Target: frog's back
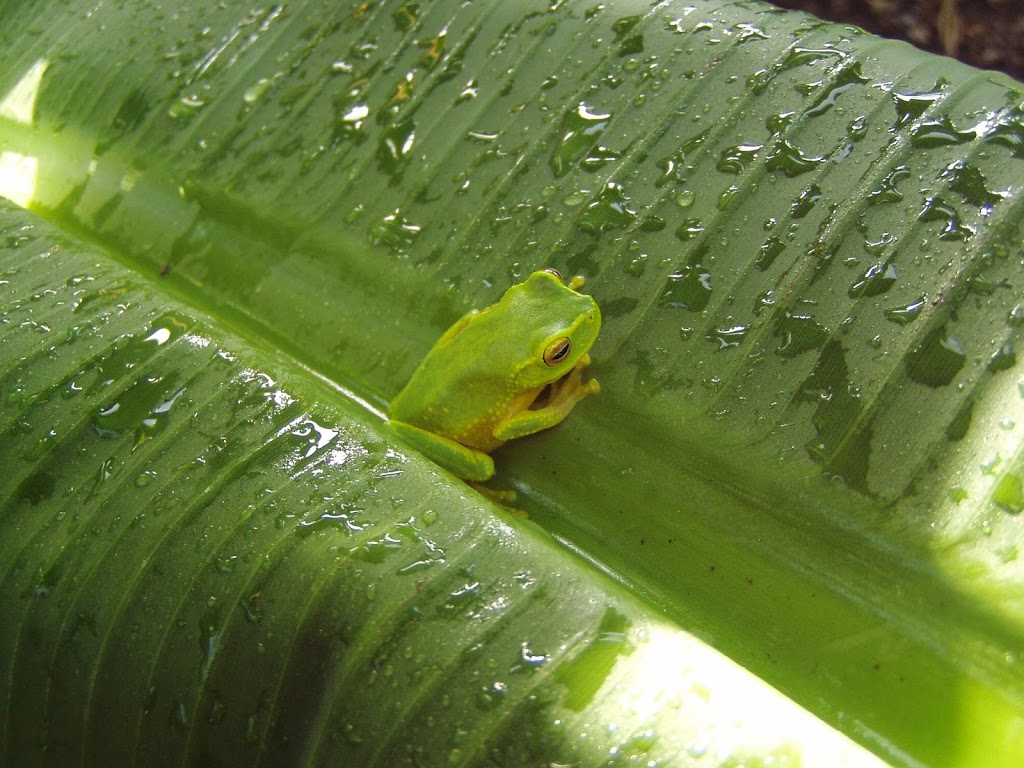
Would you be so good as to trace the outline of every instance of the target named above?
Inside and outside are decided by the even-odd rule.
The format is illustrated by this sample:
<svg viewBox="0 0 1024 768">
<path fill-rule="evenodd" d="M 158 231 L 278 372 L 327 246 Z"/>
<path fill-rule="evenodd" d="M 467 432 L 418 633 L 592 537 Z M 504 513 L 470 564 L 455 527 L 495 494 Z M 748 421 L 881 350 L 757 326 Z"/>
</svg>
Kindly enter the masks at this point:
<svg viewBox="0 0 1024 768">
<path fill-rule="evenodd" d="M 466 425 L 489 416 L 494 419 L 504 411 L 511 396 L 513 371 L 509 369 L 508 352 L 501 341 L 501 328 L 492 328 L 491 318 L 486 310 L 474 315 L 472 326 L 450 337 L 446 334 L 425 357 L 401 392 L 390 402 L 389 418 L 452 437 L 463 432 Z"/>
</svg>

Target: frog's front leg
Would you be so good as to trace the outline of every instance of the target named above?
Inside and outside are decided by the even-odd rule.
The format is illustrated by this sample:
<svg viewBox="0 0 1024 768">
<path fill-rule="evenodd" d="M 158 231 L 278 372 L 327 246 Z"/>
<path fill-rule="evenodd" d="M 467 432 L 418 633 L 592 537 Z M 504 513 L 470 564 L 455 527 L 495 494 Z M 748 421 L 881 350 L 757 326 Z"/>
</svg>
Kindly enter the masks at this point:
<svg viewBox="0 0 1024 768">
<path fill-rule="evenodd" d="M 566 418 L 577 403 L 589 395 L 600 393 L 600 386 L 594 378 L 582 383 L 582 371 L 590 363 L 589 354 L 581 358 L 576 366 L 561 380 L 553 384 L 547 404 L 543 407 L 519 412 L 495 426 L 494 435 L 498 440 L 506 441 L 532 434 L 556 425 Z"/>
<path fill-rule="evenodd" d="M 486 453 L 469 447 L 445 437 L 406 423 L 392 420 L 390 423 L 400 436 L 426 456 L 460 477 L 475 482 L 484 482 L 494 475 L 494 464 L 492 458 Z"/>
</svg>

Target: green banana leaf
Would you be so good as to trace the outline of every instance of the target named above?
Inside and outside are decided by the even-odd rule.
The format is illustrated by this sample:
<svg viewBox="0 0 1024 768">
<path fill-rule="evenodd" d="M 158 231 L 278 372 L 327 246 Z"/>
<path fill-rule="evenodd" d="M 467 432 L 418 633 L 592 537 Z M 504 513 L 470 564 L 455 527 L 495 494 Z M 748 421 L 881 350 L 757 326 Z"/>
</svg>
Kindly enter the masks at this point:
<svg viewBox="0 0 1024 768">
<path fill-rule="evenodd" d="M 1 7 L 0 192 L 51 221 L 5 210 L 0 341 L 3 531 L 0 541 L 0 752 L 10 764 L 501 764 L 815 764 L 814 745 L 827 742 L 823 766 L 869 758 L 697 642 L 697 637 L 895 765 L 1018 766 L 1024 753 L 1022 383 L 1015 350 L 1024 320 L 1020 294 L 1024 93 L 1018 82 L 760 3 L 382 2 L 109 6 L 41 0 Z M 499 450 L 497 487 L 514 487 L 530 521 L 512 518 L 397 443 L 379 415 L 445 326 L 543 265 L 584 276 L 606 319 L 591 368 L 603 393 L 582 403 L 563 426 Z"/>
</svg>

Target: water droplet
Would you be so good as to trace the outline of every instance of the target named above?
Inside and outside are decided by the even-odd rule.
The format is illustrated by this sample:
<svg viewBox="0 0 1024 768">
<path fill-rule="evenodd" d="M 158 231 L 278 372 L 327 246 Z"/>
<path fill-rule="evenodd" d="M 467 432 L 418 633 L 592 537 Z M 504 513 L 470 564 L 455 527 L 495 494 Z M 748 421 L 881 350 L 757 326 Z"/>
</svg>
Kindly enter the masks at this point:
<svg viewBox="0 0 1024 768">
<path fill-rule="evenodd" d="M 939 239 L 945 241 L 960 241 L 965 242 L 973 236 L 974 230 L 970 226 L 962 224 L 958 213 L 954 207 L 947 205 L 940 197 L 931 197 L 925 200 L 925 204 L 918 216 L 918 220 L 923 222 L 942 221 L 945 225 L 939 235 Z"/>
<path fill-rule="evenodd" d="M 660 217 L 653 215 L 649 215 L 641 219 L 639 226 L 640 232 L 656 232 L 661 231 L 666 228 L 667 222 Z M 639 247 L 634 240 L 631 248 Z"/>
<path fill-rule="evenodd" d="M 821 348 L 828 339 L 829 335 L 827 329 L 817 322 L 810 314 L 795 314 L 787 311 L 778 320 L 775 327 L 775 335 L 780 336 L 782 340 L 780 346 L 776 351 L 781 357 L 794 357 L 810 350 Z"/>
<path fill-rule="evenodd" d="M 640 254 L 640 255 L 632 259 L 626 266 L 624 271 L 632 277 L 641 277 L 645 271 L 648 258 L 648 254 Z"/>
<path fill-rule="evenodd" d="M 812 402 L 816 405 L 812 420 L 817 436 L 806 445 L 809 455 L 841 480 L 854 487 L 864 490 L 867 485 L 867 474 L 872 432 L 870 426 L 859 423 L 862 409 L 862 399 L 859 391 L 849 380 L 849 368 L 842 345 L 833 339 L 825 347 L 817 361 L 814 369 L 802 385 L 799 394 L 800 399 Z"/>
<path fill-rule="evenodd" d="M 985 296 L 989 296 L 995 293 L 998 288 L 1008 288 L 1010 285 L 1003 280 L 997 281 L 992 280 L 983 273 L 979 273 L 969 279 L 968 284 L 969 291 L 974 294 Z"/>
<path fill-rule="evenodd" d="M 477 697 L 477 703 L 480 708 L 486 710 L 493 709 L 503 703 L 503 700 L 508 691 L 508 685 L 501 681 L 495 681 L 494 683 L 481 689 Z"/>
<path fill-rule="evenodd" d="M 815 102 L 804 114 L 808 117 L 816 117 L 825 113 L 834 106 L 839 95 L 857 86 L 870 82 L 870 79 L 861 73 L 861 64 L 858 60 L 853 62 L 841 68 L 838 73 Z"/>
<path fill-rule="evenodd" d="M 1015 351 L 1011 342 L 1006 342 L 998 348 L 989 361 L 987 367 L 990 372 L 995 373 L 1011 369 L 1015 366 L 1017 361 Z"/>
<path fill-rule="evenodd" d="M 270 87 L 273 79 L 264 77 L 259 79 L 245 90 L 243 94 L 243 102 L 249 105 L 254 103 L 262 97 Z"/>
<path fill-rule="evenodd" d="M 1001 108 L 997 111 L 984 117 L 974 129 L 977 134 L 986 139 L 1010 148 L 1014 157 L 1024 157 L 1024 120 L 1022 120 L 1022 109 L 1024 105 L 1016 103 Z"/>
<path fill-rule="evenodd" d="M 770 171 L 781 170 L 786 176 L 791 178 L 810 171 L 826 161 L 824 157 L 810 157 L 801 150 L 792 145 L 788 140 L 783 139 L 774 146 L 766 155 L 766 169 Z"/>
<path fill-rule="evenodd" d="M 572 711 L 578 713 L 588 706 L 615 667 L 618 656 L 631 652 L 634 648 L 628 637 L 630 622 L 628 618 L 610 607 L 603 616 L 597 632 L 588 645 L 570 659 L 561 664 L 554 672 L 555 680 L 567 689 L 561 703 Z"/>
<path fill-rule="evenodd" d="M 607 127 L 612 117 L 612 113 L 602 113 L 581 101 L 575 109 L 569 111 L 563 119 L 562 134 L 549 162 L 556 177 L 560 177 L 569 171 L 573 164 L 591 150 Z"/>
<path fill-rule="evenodd" d="M 922 296 L 921 298 L 904 306 L 900 307 L 885 309 L 883 313 L 886 319 L 901 325 L 906 325 L 917 319 L 921 314 L 926 305 L 926 298 Z"/>
<path fill-rule="evenodd" d="M 852 141 L 860 141 L 867 135 L 867 123 L 866 116 L 860 115 L 848 124 L 847 130 L 847 134 Z"/>
<path fill-rule="evenodd" d="M 757 153 L 764 147 L 760 144 L 742 144 L 731 146 L 723 149 L 716 168 L 722 173 L 740 174 L 757 157 Z"/>
<path fill-rule="evenodd" d="M 739 191 L 739 186 L 734 184 L 730 185 L 720 193 L 716 206 L 718 210 L 725 211 L 736 195 Z"/>
<path fill-rule="evenodd" d="M 765 271 L 771 267 L 778 255 L 782 253 L 786 246 L 783 240 L 775 236 L 771 236 L 765 242 L 759 250 L 758 256 L 755 262 L 755 267 L 760 271 Z"/>
<path fill-rule="evenodd" d="M 943 96 L 942 90 L 937 83 L 936 89 L 930 92 L 910 93 L 893 93 L 897 114 L 897 126 L 903 125 L 919 117 Z"/>
<path fill-rule="evenodd" d="M 704 230 L 704 225 L 699 219 L 693 218 L 688 218 L 682 222 L 675 232 L 676 237 L 684 241 L 689 241 L 699 236 Z"/>
<path fill-rule="evenodd" d="M 737 43 L 739 45 L 755 40 L 767 40 L 768 36 L 759 28 L 749 23 L 745 22 L 734 25 L 732 28 L 739 32 Z"/>
<path fill-rule="evenodd" d="M 1012 514 L 1017 514 L 1024 511 L 1024 482 L 1019 475 L 1010 473 L 1003 476 L 997 483 L 992 493 L 992 500 L 999 506 Z"/>
<path fill-rule="evenodd" d="M 900 165 L 885 175 L 881 181 L 879 187 L 869 193 L 867 199 L 870 204 L 892 203 L 901 201 L 904 196 L 897 188 L 897 184 L 904 179 L 909 178 L 911 174 L 907 166 Z"/>
<path fill-rule="evenodd" d="M 688 140 L 670 156 L 658 162 L 658 167 L 663 168 L 664 174 L 657 180 L 656 185 L 660 187 L 671 180 L 681 183 L 685 182 L 686 174 L 692 169 L 686 162 L 688 156 L 704 144 L 711 129 L 706 130 Z"/>
<path fill-rule="evenodd" d="M 1003 199 L 1004 195 L 990 191 L 987 187 L 985 179 L 980 170 L 974 165 L 958 159 L 946 167 L 940 175 L 941 179 L 948 181 L 949 188 L 962 196 L 964 202 L 981 207 L 993 205 Z"/>
<path fill-rule="evenodd" d="M 813 207 L 822 197 L 822 191 L 818 185 L 814 184 L 804 190 L 791 207 L 792 218 L 797 219 L 802 219 L 811 211 Z"/>
<path fill-rule="evenodd" d="M 908 377 L 912 380 L 930 387 L 947 386 L 966 363 L 966 354 L 960 342 L 948 333 L 945 326 L 934 330 L 914 349 L 904 358 Z"/>
<path fill-rule="evenodd" d="M 884 263 L 877 263 L 870 266 L 860 278 L 851 285 L 848 291 L 850 298 L 870 297 L 883 294 L 890 290 L 898 278 L 898 271 L 892 260 Z"/>
<path fill-rule="evenodd" d="M 595 172 L 609 163 L 619 159 L 620 153 L 610 149 L 601 145 L 596 145 L 589 150 L 586 155 L 580 162 L 580 167 L 587 172 Z"/>
<path fill-rule="evenodd" d="M 205 106 L 205 101 L 197 94 L 191 93 L 189 94 L 183 94 L 168 110 L 168 116 L 174 119 L 189 117 L 198 112 L 201 108 Z"/>
<path fill-rule="evenodd" d="M 576 223 L 579 228 L 585 231 L 593 233 L 599 233 L 614 229 L 628 227 L 634 220 L 637 214 L 629 206 L 629 201 L 620 185 L 614 182 L 608 182 L 605 187 L 592 202 L 588 204 L 578 217 Z"/>
<path fill-rule="evenodd" d="M 749 330 L 748 326 L 740 325 L 734 325 L 721 328 L 716 328 L 705 336 L 708 340 L 718 342 L 720 350 L 736 347 L 742 342 Z"/>
<path fill-rule="evenodd" d="M 303 458 L 310 458 L 327 446 L 338 436 L 338 431 L 324 427 L 311 419 L 304 419 L 288 432 L 293 436 L 301 438 L 304 444 Z"/>
<path fill-rule="evenodd" d="M 401 215 L 400 211 L 397 209 L 385 216 L 370 229 L 370 240 L 373 245 L 386 247 L 393 253 L 397 255 L 404 255 L 413 244 L 421 231 L 421 227 L 412 223 Z"/>
<path fill-rule="evenodd" d="M 1002 462 L 1002 457 L 997 454 L 981 463 L 981 468 L 982 474 L 988 476 L 994 475 Z"/>
<path fill-rule="evenodd" d="M 564 206 L 571 207 L 575 207 L 580 205 L 585 202 L 587 198 L 587 194 L 586 190 L 581 190 L 579 191 L 571 192 L 561 199 Z"/>
<path fill-rule="evenodd" d="M 710 273 L 700 265 L 687 265 L 687 266 L 669 275 L 668 281 L 660 299 L 661 305 L 665 307 L 685 309 L 696 313 L 704 309 L 710 301 L 712 288 Z"/>
<path fill-rule="evenodd" d="M 548 656 L 534 651 L 528 643 L 524 642 L 520 644 L 520 652 L 519 657 L 522 663 L 530 667 L 539 667 L 548 661 Z"/>
<path fill-rule="evenodd" d="M 961 131 L 954 126 L 950 118 L 945 115 L 937 119 L 923 121 L 912 133 L 911 143 L 916 146 L 927 148 L 963 144 L 976 138 L 976 133 L 972 130 Z"/>
<path fill-rule="evenodd" d="M 695 198 L 695 193 L 690 190 L 683 190 L 677 194 L 676 199 L 678 206 L 685 209 L 693 205 Z"/>
<path fill-rule="evenodd" d="M 134 482 L 134 485 L 139 488 L 147 486 L 156 478 L 157 474 L 156 470 L 145 470 L 137 476 Z"/>
<path fill-rule="evenodd" d="M 643 36 L 639 33 L 631 34 L 634 28 L 642 19 L 642 15 L 631 15 L 619 19 L 613 23 L 612 28 L 616 39 L 620 44 L 618 55 L 623 56 L 636 54 L 643 52 Z"/>
<path fill-rule="evenodd" d="M 395 180 L 401 176 L 410 158 L 415 141 L 415 123 L 412 118 L 408 118 L 385 128 L 381 134 L 376 155 L 379 171 Z"/>
<path fill-rule="evenodd" d="M 828 57 L 835 57 L 846 58 L 846 53 L 833 49 L 812 49 L 800 47 L 795 47 L 788 52 L 785 59 L 767 68 L 757 71 L 748 78 L 747 85 L 755 95 L 759 95 L 765 91 L 774 78 L 784 71 Z"/>
</svg>

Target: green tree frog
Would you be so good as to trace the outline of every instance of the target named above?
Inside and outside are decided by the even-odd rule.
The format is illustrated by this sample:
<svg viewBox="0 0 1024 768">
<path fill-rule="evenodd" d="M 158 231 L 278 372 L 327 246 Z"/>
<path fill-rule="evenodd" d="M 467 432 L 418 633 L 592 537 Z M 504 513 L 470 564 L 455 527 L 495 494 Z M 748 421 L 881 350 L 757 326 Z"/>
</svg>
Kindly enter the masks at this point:
<svg viewBox="0 0 1024 768">
<path fill-rule="evenodd" d="M 560 423 L 580 400 L 601 390 L 596 380 L 582 381 L 582 372 L 590 362 L 589 352 L 598 334 L 601 322 L 600 310 L 592 297 L 577 292 L 584 279 L 576 277 L 566 285 L 555 270 L 540 270 L 508 289 L 498 302 L 482 310 L 472 310 L 449 328 L 429 351 L 405 387 L 390 404 L 389 419 L 395 430 L 410 444 L 454 474 L 471 481 L 484 482 L 494 474 L 494 462 L 488 454 L 509 440 L 529 435 Z"/>
</svg>

